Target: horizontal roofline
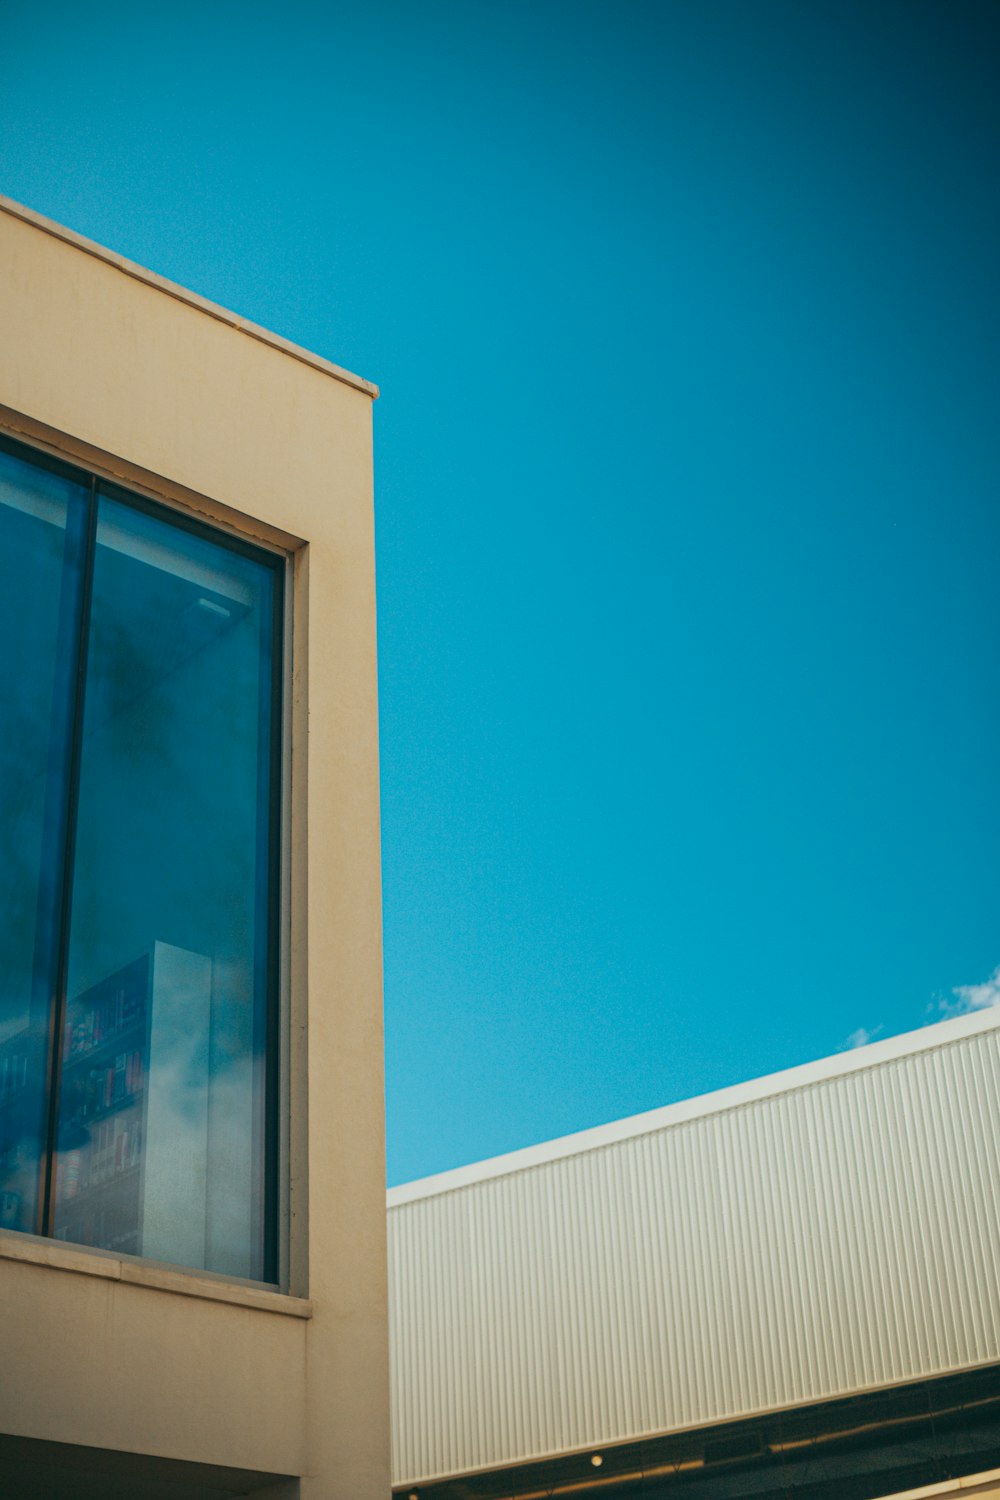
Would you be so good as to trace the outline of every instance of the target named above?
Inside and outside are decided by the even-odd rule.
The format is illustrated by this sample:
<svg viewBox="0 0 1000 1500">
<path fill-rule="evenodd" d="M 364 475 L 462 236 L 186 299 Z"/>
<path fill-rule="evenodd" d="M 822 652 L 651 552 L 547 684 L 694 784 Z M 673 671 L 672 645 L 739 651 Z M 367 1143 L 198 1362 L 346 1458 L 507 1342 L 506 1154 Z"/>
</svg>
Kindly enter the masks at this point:
<svg viewBox="0 0 1000 1500">
<path fill-rule="evenodd" d="M 523 1171 L 653 1132 L 763 1100 L 939 1047 L 987 1030 L 1000 1028 L 1000 1005 L 958 1017 L 722 1089 L 400 1185 L 388 1190 L 387 1202 L 390 1209 L 474 1185 L 487 1180 Z"/>
<path fill-rule="evenodd" d="M 376 399 L 380 393 L 376 385 L 308 350 L 157 274 L 7 197 L 0 194 L 0 210 L 106 263 L 126 275 L 194 308 L 252 338 Z"/>
</svg>

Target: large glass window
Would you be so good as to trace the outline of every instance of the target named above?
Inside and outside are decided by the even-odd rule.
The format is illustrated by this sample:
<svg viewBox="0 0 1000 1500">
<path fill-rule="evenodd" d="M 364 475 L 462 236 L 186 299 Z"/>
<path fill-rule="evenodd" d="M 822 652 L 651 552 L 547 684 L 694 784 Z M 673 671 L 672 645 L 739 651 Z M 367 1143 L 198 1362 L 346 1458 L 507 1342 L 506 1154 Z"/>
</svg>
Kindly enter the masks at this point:
<svg viewBox="0 0 1000 1500">
<path fill-rule="evenodd" d="M 0 978 L 0 1226 L 256 1280 L 277 1280 L 277 1158 L 276 922 L 281 561 L 6 442 L 0 448 Z"/>
</svg>

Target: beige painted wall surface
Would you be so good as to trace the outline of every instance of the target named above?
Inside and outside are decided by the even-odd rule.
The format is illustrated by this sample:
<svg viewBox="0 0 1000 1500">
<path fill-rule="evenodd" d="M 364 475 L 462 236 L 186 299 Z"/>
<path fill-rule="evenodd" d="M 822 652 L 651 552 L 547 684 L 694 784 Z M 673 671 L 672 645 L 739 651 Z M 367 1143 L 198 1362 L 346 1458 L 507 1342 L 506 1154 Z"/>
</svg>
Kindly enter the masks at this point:
<svg viewBox="0 0 1000 1500">
<path fill-rule="evenodd" d="M 37 1383 L 13 1393 L 10 1361 L 0 1375 L 0 1426 L 16 1419 L 18 1432 L 45 1437 L 55 1420 L 91 1435 L 71 1440 L 234 1464 L 231 1435 L 256 1430 L 260 1467 L 285 1473 L 294 1449 L 309 1499 L 384 1497 L 389 1485 L 375 607 L 370 395 L 25 220 L 0 202 L 0 409 L 0 424 L 168 501 L 253 535 L 295 546 L 295 605 L 290 854 L 291 1134 L 291 1292 L 311 1297 L 315 1313 L 308 1322 L 226 1308 L 130 1287 L 87 1286 L 88 1278 L 0 1263 L 0 1295 L 16 1302 L 30 1286 L 30 1307 L 16 1327 L 38 1345 Z M 75 1347 L 92 1349 L 91 1365 L 122 1361 L 121 1390 L 157 1388 L 157 1402 L 133 1401 L 127 1425 L 88 1404 L 75 1367 L 46 1365 L 42 1350 L 56 1348 L 70 1307 Z M 205 1344 L 206 1357 L 195 1372 L 188 1350 Z M 280 1419 L 260 1415 L 271 1401 Z"/>
<path fill-rule="evenodd" d="M 280 1473 L 299 1472 L 304 1452 L 306 1321 L 247 1308 L 192 1299 L 92 1276 L 8 1261 L 0 1263 L 0 1323 L 6 1355 L 0 1383 L 0 1432 Z"/>
</svg>

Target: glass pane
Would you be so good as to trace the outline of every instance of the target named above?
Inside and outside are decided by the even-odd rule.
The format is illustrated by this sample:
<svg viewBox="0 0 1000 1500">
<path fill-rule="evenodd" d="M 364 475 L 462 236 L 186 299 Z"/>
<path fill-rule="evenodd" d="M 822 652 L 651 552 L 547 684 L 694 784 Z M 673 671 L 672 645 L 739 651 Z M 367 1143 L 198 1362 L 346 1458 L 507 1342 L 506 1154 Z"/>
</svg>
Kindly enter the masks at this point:
<svg viewBox="0 0 1000 1500">
<path fill-rule="evenodd" d="M 87 667 L 59 1120 L 54 1232 L 58 1238 L 255 1279 L 274 1278 L 265 1247 L 268 1118 L 269 901 L 272 699 L 277 574 L 274 567 L 104 495 L 100 496 Z"/>
<path fill-rule="evenodd" d="M 0 1073 L 0 1227 L 40 1233 L 39 1203 L 45 1142 L 49 1037 L 57 971 L 57 921 L 63 877 L 71 697 L 79 623 L 82 542 L 88 491 L 55 472 L 0 450 L 0 779 Z"/>
</svg>

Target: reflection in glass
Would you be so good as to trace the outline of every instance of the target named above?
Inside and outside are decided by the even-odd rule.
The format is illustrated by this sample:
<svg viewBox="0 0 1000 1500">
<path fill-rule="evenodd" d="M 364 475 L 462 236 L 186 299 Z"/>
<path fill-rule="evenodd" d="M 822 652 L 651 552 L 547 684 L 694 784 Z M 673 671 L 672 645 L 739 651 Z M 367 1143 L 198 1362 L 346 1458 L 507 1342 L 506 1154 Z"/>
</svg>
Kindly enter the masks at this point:
<svg viewBox="0 0 1000 1500">
<path fill-rule="evenodd" d="M 278 656 L 281 580 L 278 559 L 192 527 L 22 447 L 0 438 L 0 1052 L 0 1226 L 259 1280 L 276 1280 L 274 931 Z"/>
<path fill-rule="evenodd" d="M 269 881 L 275 620 L 279 577 L 270 563 L 176 526 L 102 492 L 98 506 L 80 765 L 52 1231 L 58 1238 L 255 1279 L 273 1279 L 268 1145 L 274 1104 L 267 1063 L 271 906 Z"/>
<path fill-rule="evenodd" d="M 43 1226 L 40 1207 L 45 1153 L 50 1033 L 57 981 L 59 917 L 66 831 L 72 688 L 75 675 L 83 542 L 88 490 L 45 465 L 25 462 L 0 449 L 0 907 L 0 1227 L 38 1233 Z"/>
</svg>

